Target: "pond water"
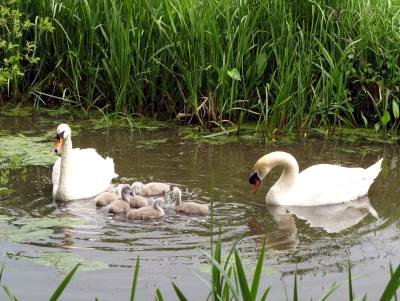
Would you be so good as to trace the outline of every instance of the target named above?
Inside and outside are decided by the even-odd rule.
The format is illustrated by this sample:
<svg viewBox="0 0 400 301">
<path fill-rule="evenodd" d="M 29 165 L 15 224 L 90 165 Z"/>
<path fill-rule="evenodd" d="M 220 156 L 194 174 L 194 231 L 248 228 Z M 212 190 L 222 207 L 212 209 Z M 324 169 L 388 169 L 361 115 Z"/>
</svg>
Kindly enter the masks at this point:
<svg viewBox="0 0 400 301">
<path fill-rule="evenodd" d="M 95 147 L 101 155 L 113 157 L 120 177 L 116 182 L 151 181 L 162 181 L 181 188 L 185 198 L 195 198 L 208 204 L 215 194 L 215 224 L 221 226 L 224 253 L 239 239 L 237 248 L 248 271 L 252 273 L 265 234 L 267 239 L 267 250 L 264 264 L 263 287 L 271 286 L 270 300 L 281 300 L 285 298 L 285 289 L 291 299 L 295 271 L 297 268 L 300 299 L 318 299 L 333 282 L 345 284 L 332 295 L 332 301 L 348 297 L 347 268 L 351 261 L 353 276 L 360 276 L 352 282 L 358 297 L 366 293 L 371 300 L 378 299 L 389 278 L 389 264 L 399 265 L 400 235 L 400 208 L 398 199 L 400 175 L 398 144 L 361 142 L 341 142 L 337 140 L 298 140 L 291 143 L 272 143 L 243 139 L 221 144 L 185 139 L 181 130 L 173 126 L 157 130 L 95 129 L 87 122 L 68 119 L 73 131 L 73 145 L 80 148 Z M 97 210 L 91 200 L 55 204 L 52 198 L 51 170 L 56 157 L 52 154 L 55 129 L 60 119 L 34 116 L 18 117 L 2 116 L 0 121 L 0 256 L 6 267 L 1 281 L 21 300 L 46 300 L 76 262 L 84 262 L 62 296 L 62 300 L 128 300 L 136 257 L 140 258 L 140 274 L 136 296 L 141 300 L 153 300 L 158 287 L 166 300 L 177 300 L 171 284 L 173 282 L 192 300 L 205 300 L 209 292 L 210 266 L 203 251 L 210 252 L 210 217 L 190 217 L 174 214 L 171 201 L 165 204 L 166 217 L 160 222 L 129 222 L 123 219 L 109 216 L 102 210 Z M 370 190 L 369 197 L 344 205 L 306 209 L 297 207 L 288 208 L 265 206 L 265 195 L 270 186 L 279 176 L 279 170 L 274 170 L 256 194 L 252 194 L 248 179 L 251 167 L 260 156 L 273 150 L 282 150 L 292 153 L 297 159 L 301 169 L 314 164 L 323 162 L 366 167 L 384 157 L 382 172 Z"/>
</svg>

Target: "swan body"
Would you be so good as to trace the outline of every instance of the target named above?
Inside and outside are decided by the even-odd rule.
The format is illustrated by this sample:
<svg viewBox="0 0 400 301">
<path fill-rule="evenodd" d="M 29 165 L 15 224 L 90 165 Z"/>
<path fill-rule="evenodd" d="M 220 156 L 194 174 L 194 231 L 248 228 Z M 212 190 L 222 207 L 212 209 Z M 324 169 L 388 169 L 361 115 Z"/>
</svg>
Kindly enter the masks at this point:
<svg viewBox="0 0 400 301">
<path fill-rule="evenodd" d="M 174 209 L 175 211 L 179 213 L 183 213 L 189 215 L 207 215 L 208 213 L 208 206 L 204 204 L 200 204 L 195 202 L 190 201 L 182 202 L 181 198 L 182 194 L 180 189 L 174 186 L 173 190 L 173 194 L 175 202 Z"/>
<path fill-rule="evenodd" d="M 148 220 L 157 219 L 162 217 L 165 215 L 164 211 L 160 206 L 161 203 L 164 203 L 164 199 L 159 198 L 157 199 L 156 199 L 152 207 L 144 207 L 137 209 L 130 209 L 127 213 L 127 218 L 131 220 Z"/>
<path fill-rule="evenodd" d="M 96 205 L 96 207 L 103 207 L 107 205 L 120 198 L 117 194 L 113 192 L 105 191 L 96 196 L 94 200 Z"/>
<path fill-rule="evenodd" d="M 131 187 L 132 193 L 135 195 L 150 196 L 154 196 L 163 195 L 168 192 L 170 191 L 170 185 L 164 183 L 156 182 L 152 182 L 145 184 L 144 184 L 140 182 L 134 182 Z"/>
<path fill-rule="evenodd" d="M 376 163 L 366 169 L 358 167 L 344 167 L 336 165 L 326 164 L 320 164 L 311 166 L 299 173 L 299 167 L 297 161 L 293 156 L 285 152 L 277 151 L 268 154 L 260 158 L 254 165 L 249 181 L 253 186 L 253 191 L 256 192 L 260 183 L 270 171 L 272 169 L 277 166 L 283 166 L 283 172 L 278 180 L 271 188 L 267 194 L 266 199 L 267 204 L 284 205 L 310 206 L 342 203 L 360 198 L 368 194 L 368 190 L 375 179 L 381 171 L 381 164 L 383 159 L 378 160 Z"/>
<path fill-rule="evenodd" d="M 139 195 L 135 195 L 130 197 L 130 207 L 132 208 L 136 208 L 147 207 L 148 205 L 148 199 L 146 197 Z"/>
<path fill-rule="evenodd" d="M 61 153 L 61 158 L 58 158 L 53 167 L 52 177 L 53 189 L 53 197 L 57 200 L 66 201 L 89 198 L 97 195 L 107 189 L 112 179 L 117 176 L 114 171 L 114 160 L 108 157 L 105 159 L 98 154 L 95 149 L 90 148 L 86 149 L 72 148 L 71 133 L 70 127 L 66 124 L 60 124 L 57 128 L 57 140 L 55 148 L 56 153 Z"/>
</svg>

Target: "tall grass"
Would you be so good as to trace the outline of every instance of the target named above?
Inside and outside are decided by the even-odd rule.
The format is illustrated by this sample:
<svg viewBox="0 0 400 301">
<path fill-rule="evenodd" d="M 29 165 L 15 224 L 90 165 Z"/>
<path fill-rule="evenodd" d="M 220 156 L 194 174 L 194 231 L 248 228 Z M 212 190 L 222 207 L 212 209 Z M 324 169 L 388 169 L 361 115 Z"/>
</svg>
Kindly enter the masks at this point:
<svg viewBox="0 0 400 301">
<path fill-rule="evenodd" d="M 399 101 L 400 67 L 397 37 L 400 31 L 399 1 L 358 0 L 290 1 L 225 0 L 215 1 L 185 0 L 81 0 L 29 0 L 14 4 L 31 19 L 37 16 L 49 17 L 55 28 L 53 32 L 35 36 L 40 63 L 33 68 L 26 66 L 25 76 L 14 83 L 20 92 L 31 96 L 29 100 L 39 105 L 56 105 L 79 106 L 85 111 L 97 106 L 108 112 L 150 115 L 165 113 L 170 117 L 181 116 L 188 122 L 198 122 L 205 125 L 258 120 L 258 128 L 268 133 L 281 129 L 300 132 L 312 128 L 327 128 L 338 125 L 361 125 L 396 129 L 399 123 Z M 30 39 L 36 33 L 32 31 L 23 38 Z"/>
</svg>

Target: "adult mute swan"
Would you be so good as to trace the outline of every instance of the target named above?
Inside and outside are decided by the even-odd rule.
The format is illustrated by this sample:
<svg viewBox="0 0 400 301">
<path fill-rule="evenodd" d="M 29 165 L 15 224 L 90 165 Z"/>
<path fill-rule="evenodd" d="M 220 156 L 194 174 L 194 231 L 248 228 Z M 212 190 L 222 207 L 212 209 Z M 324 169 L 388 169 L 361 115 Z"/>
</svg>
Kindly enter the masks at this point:
<svg viewBox="0 0 400 301">
<path fill-rule="evenodd" d="M 280 151 L 276 151 L 263 156 L 255 163 L 248 181 L 253 185 L 253 192 L 256 192 L 261 182 L 272 169 L 277 166 L 283 166 L 283 171 L 279 179 L 271 188 L 267 194 L 266 199 L 267 204 L 284 205 L 310 206 L 342 203 L 348 201 L 354 200 L 363 196 L 367 195 L 369 188 L 381 170 L 382 158 L 366 169 L 362 168 L 342 167 L 342 166 L 327 164 L 320 164 L 311 166 L 299 173 L 299 167 L 295 158 L 288 153 Z"/>
<path fill-rule="evenodd" d="M 52 177 L 53 189 L 53 196 L 56 200 L 67 201 L 79 199 L 83 199 L 93 197 L 104 191 L 108 188 L 112 178 L 117 176 L 114 171 L 114 160 L 108 157 L 105 159 L 98 154 L 94 148 L 86 149 L 72 148 L 71 133 L 70 127 L 66 124 L 61 124 L 57 127 L 56 136 L 55 153 L 61 153 L 61 158 L 58 158 L 53 167 Z"/>
</svg>

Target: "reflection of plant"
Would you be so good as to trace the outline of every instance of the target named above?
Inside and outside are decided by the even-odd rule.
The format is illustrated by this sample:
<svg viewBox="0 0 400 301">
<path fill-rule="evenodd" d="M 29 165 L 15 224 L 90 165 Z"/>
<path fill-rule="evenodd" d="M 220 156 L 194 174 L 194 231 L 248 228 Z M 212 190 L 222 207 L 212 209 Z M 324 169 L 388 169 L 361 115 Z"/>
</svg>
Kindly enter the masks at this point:
<svg viewBox="0 0 400 301">
<path fill-rule="evenodd" d="M 6 0 L 4 3 L 0 4 L 0 92 L 13 80 L 24 75 L 24 71 L 23 64 L 35 64 L 39 62 L 39 57 L 36 56 L 36 35 L 47 31 L 51 32 L 54 28 L 48 18 L 43 18 L 37 17 L 34 24 L 22 14 L 17 7 L 18 0 Z M 35 29 L 35 41 L 31 41 L 21 38 L 32 29 Z"/>
</svg>

